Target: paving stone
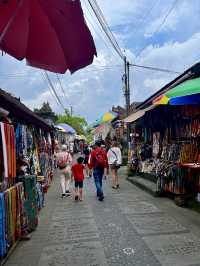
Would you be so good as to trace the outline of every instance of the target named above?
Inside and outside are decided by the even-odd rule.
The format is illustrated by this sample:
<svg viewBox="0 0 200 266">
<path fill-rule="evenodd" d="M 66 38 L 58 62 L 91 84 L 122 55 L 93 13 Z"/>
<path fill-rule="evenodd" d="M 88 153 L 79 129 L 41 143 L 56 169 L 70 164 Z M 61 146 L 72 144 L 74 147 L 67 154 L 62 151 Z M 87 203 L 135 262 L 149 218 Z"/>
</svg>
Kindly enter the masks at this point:
<svg viewBox="0 0 200 266">
<path fill-rule="evenodd" d="M 182 266 L 191 265 L 191 261 L 193 264 L 200 265 L 200 240 L 196 237 L 190 233 L 186 233 L 188 234 L 172 235 L 153 236 L 145 237 L 143 238 L 148 245 L 151 249 L 155 256 L 156 256 L 163 266 Z"/>
<path fill-rule="evenodd" d="M 125 204 L 127 203 L 123 202 L 124 203 L 120 202 L 118 203 L 122 212 L 125 214 L 140 214 L 153 213 L 160 212 L 158 208 L 154 205 L 153 204 L 146 201 L 136 201 L 129 204 Z"/>
<path fill-rule="evenodd" d="M 174 219 L 168 215 L 167 214 L 159 213 L 149 213 L 151 214 L 137 215 L 128 215 L 128 219 L 133 225 L 137 232 L 141 235 L 153 235 L 164 234 L 185 233 L 190 231 L 184 227 Z"/>
<path fill-rule="evenodd" d="M 27 242 L 21 242 L 7 262 L 6 266 L 97 266 L 170 266 L 195 266 L 200 265 L 200 241 L 188 231 L 190 224 L 183 226 L 180 220 L 177 223 L 176 216 L 172 218 L 169 211 L 165 213 L 159 209 L 160 199 L 154 199 L 125 180 L 121 181 L 120 189 L 114 191 L 111 187 L 111 183 L 109 177 L 104 184 L 104 188 L 105 198 L 104 202 L 97 201 L 95 195 L 95 189 L 93 179 L 88 179 L 85 181 L 84 202 L 74 202 L 73 197 L 62 199 L 58 193 L 59 179 L 55 179 L 55 183 L 53 183 L 48 193 L 46 201 L 46 206 L 40 214 L 40 225 L 34 233 L 31 240 Z"/>
<path fill-rule="evenodd" d="M 123 266 L 124 265 L 149 265 L 156 266 L 160 264 L 150 251 L 145 243 L 137 233 L 134 229 L 132 225 L 125 216 L 119 209 L 117 204 L 114 202 L 112 202 L 112 214 L 108 212 L 104 213 L 104 209 L 110 207 L 110 202 L 105 201 L 103 206 L 97 207 L 100 204 L 97 202 L 93 202 L 92 206 L 95 219 L 99 232 L 100 239 L 103 244 L 105 254 L 108 261 L 109 265 Z"/>
<path fill-rule="evenodd" d="M 66 245 L 61 244 L 53 247 L 45 247 L 42 255 L 39 262 L 38 266 L 69 266 L 74 265 L 74 266 L 78 265 L 89 266 L 106 266 L 108 265 L 105 258 L 101 244 L 98 242 L 91 242 L 87 243 L 78 243 L 74 244 Z"/>
</svg>

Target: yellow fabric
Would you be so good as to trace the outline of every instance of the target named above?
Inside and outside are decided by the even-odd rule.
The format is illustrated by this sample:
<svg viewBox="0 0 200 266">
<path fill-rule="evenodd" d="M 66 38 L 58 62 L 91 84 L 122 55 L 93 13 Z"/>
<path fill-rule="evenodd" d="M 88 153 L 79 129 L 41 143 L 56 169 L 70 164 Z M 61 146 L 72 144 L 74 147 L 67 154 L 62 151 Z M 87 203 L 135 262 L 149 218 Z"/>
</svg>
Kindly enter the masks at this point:
<svg viewBox="0 0 200 266">
<path fill-rule="evenodd" d="M 102 122 L 107 122 L 111 121 L 114 117 L 112 113 L 108 112 L 107 112 L 103 115 L 102 120 Z"/>
<path fill-rule="evenodd" d="M 169 100 L 169 98 L 165 95 L 163 95 L 162 98 L 158 99 L 160 100 L 154 102 L 153 104 L 156 105 L 164 105 L 168 104 Z"/>
</svg>

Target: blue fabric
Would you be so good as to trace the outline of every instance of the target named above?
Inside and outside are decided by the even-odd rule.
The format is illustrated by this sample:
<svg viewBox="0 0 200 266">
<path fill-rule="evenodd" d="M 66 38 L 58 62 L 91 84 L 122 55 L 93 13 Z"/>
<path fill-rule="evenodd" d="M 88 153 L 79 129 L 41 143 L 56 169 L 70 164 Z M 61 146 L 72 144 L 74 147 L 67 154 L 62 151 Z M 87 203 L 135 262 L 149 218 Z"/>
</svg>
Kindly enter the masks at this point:
<svg viewBox="0 0 200 266">
<path fill-rule="evenodd" d="M 200 94 L 192 94 L 194 95 L 189 95 L 185 96 L 175 97 L 170 99 L 169 102 L 170 105 L 184 105 L 195 104 L 199 104 L 200 102 Z"/>
<path fill-rule="evenodd" d="M 23 154 L 22 138 L 22 126 L 18 124 L 18 125 L 15 131 L 15 138 L 16 148 L 16 152 L 17 156 L 19 156 Z"/>
<path fill-rule="evenodd" d="M 62 128 L 67 132 L 72 134 L 76 134 L 76 132 L 74 128 L 73 128 L 69 125 L 65 123 L 61 123 L 56 126 L 58 126 Z"/>
<path fill-rule="evenodd" d="M 44 207 L 44 194 L 42 189 L 42 185 L 41 184 L 37 182 L 36 185 L 36 190 L 37 204 L 38 208 L 40 209 Z"/>
<path fill-rule="evenodd" d="M 5 230 L 6 226 L 5 221 L 6 223 L 5 218 L 6 212 L 5 208 L 5 204 L 4 193 L 0 193 L 0 257 L 4 257 L 5 256 L 7 251 L 6 238 L 6 234 Z"/>
<path fill-rule="evenodd" d="M 96 187 L 97 193 L 97 197 L 102 197 L 103 195 L 102 182 L 104 171 L 104 169 L 94 168 L 93 174 Z"/>
</svg>

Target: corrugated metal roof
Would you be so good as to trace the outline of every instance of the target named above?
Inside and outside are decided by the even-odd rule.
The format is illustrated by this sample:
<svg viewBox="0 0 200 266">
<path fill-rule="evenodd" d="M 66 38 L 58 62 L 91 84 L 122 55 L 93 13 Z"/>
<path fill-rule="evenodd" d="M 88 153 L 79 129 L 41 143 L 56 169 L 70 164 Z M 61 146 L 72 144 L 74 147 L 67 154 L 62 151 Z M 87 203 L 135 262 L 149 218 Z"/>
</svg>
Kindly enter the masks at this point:
<svg viewBox="0 0 200 266">
<path fill-rule="evenodd" d="M 140 110 L 130 115 L 126 118 L 124 120 L 125 123 L 131 123 L 135 121 L 145 115 L 145 113 L 155 108 L 157 106 L 152 105 L 144 109 L 140 109 Z"/>
</svg>

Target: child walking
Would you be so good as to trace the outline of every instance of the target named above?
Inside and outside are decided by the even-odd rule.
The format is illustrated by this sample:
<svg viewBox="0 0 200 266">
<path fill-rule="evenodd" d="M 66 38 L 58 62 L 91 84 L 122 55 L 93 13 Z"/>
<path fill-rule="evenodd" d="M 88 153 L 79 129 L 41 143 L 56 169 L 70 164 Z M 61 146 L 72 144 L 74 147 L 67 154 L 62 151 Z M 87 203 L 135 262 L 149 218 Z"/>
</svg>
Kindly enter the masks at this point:
<svg viewBox="0 0 200 266">
<path fill-rule="evenodd" d="M 85 168 L 83 164 L 84 160 L 84 158 L 83 157 L 79 157 L 77 160 L 77 163 L 72 166 L 72 181 L 74 178 L 75 186 L 75 201 L 79 201 L 78 200 L 82 201 L 83 199 L 83 188 L 84 172 L 84 168 Z"/>
</svg>

